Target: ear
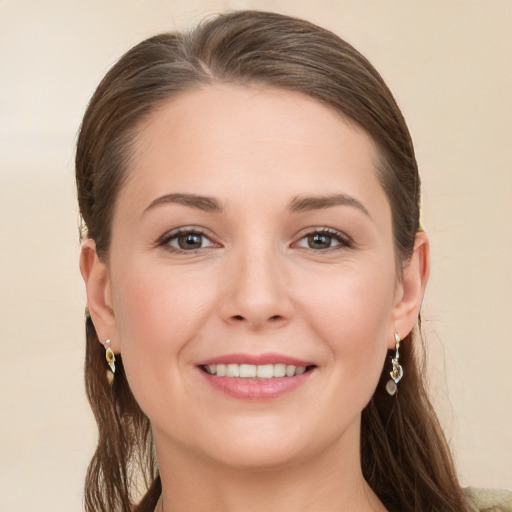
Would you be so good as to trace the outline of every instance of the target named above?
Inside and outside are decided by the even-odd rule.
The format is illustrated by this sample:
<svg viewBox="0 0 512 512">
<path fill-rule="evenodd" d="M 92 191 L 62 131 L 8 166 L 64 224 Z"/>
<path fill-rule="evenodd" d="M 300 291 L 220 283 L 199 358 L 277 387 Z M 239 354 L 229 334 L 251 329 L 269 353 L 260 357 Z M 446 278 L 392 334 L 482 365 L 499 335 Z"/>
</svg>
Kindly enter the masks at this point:
<svg viewBox="0 0 512 512">
<path fill-rule="evenodd" d="M 102 343 L 107 339 L 111 339 L 111 346 L 115 353 L 119 353 L 119 343 L 114 312 L 112 306 L 110 279 L 108 268 L 105 263 L 101 261 L 97 253 L 95 241 L 87 239 L 82 242 L 80 258 L 80 270 L 85 283 L 88 307 L 92 320 L 100 341 Z"/>
<path fill-rule="evenodd" d="M 397 288 L 395 299 L 395 304 L 393 310 L 393 319 L 395 328 L 397 332 L 402 339 L 406 337 L 413 329 L 417 320 L 424 294 L 430 271 L 430 247 L 427 235 L 424 231 L 419 231 L 416 236 L 413 254 L 402 270 L 402 279 Z M 394 336 L 390 341 L 389 348 L 393 350 L 395 343 Z"/>
</svg>

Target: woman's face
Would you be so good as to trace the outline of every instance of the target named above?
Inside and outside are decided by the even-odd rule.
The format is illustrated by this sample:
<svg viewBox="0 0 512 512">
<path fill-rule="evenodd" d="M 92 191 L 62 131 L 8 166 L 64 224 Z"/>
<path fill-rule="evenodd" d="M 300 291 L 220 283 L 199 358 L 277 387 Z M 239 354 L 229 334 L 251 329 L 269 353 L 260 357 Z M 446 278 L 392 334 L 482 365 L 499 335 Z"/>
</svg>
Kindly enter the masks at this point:
<svg viewBox="0 0 512 512">
<path fill-rule="evenodd" d="M 268 88 L 215 85 L 179 95 L 154 112 L 144 123 L 137 138 L 128 178 L 117 200 L 113 223 L 106 297 L 116 317 L 110 336 L 114 350 L 121 353 L 132 392 L 152 423 L 157 448 L 180 450 L 233 466 L 280 465 L 307 459 L 328 449 L 358 452 L 359 416 L 375 390 L 389 348 L 394 346 L 395 315 L 402 288 L 395 270 L 390 206 L 376 176 L 376 151 L 368 135 L 324 105 L 301 94 Z"/>
</svg>

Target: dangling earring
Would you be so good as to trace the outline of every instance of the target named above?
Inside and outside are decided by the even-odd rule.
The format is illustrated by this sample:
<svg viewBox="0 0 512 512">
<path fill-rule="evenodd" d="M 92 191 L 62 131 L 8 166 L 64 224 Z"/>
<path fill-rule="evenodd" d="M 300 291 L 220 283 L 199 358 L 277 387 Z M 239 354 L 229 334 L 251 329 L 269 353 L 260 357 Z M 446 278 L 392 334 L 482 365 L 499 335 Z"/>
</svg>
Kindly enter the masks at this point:
<svg viewBox="0 0 512 512">
<path fill-rule="evenodd" d="M 388 381 L 386 385 L 386 390 L 389 395 L 394 395 L 397 391 L 397 385 L 403 377 L 403 369 L 399 362 L 399 349 L 401 340 L 397 332 L 395 332 L 395 356 L 392 360 L 392 371 L 390 372 L 391 380 Z"/>
<path fill-rule="evenodd" d="M 110 347 L 111 343 L 111 339 L 106 339 L 104 343 L 104 347 L 106 351 L 105 356 L 106 354 L 106 361 L 109 367 L 110 367 L 110 371 L 107 371 L 107 378 L 110 384 L 112 385 L 114 379 L 115 369 L 115 355 L 113 351 Z"/>
</svg>

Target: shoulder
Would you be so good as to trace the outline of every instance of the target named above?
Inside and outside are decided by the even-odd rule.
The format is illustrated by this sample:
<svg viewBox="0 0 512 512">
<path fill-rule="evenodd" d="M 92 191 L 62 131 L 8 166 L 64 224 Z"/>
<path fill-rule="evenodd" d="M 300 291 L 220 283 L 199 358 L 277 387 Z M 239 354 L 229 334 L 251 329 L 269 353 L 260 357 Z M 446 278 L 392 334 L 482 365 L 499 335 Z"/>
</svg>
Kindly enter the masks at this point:
<svg viewBox="0 0 512 512">
<path fill-rule="evenodd" d="M 493 489 L 468 487 L 464 489 L 466 495 L 470 512 L 512 512 L 512 492 L 504 489 Z"/>
</svg>

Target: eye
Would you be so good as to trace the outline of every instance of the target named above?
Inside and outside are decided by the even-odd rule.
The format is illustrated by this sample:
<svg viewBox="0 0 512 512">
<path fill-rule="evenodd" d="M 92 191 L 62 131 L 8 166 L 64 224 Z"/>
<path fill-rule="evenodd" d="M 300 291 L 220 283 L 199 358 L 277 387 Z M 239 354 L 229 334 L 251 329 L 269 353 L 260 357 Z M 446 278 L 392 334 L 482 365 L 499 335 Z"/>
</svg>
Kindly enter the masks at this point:
<svg viewBox="0 0 512 512">
<path fill-rule="evenodd" d="M 161 240 L 161 245 L 173 251 L 193 251 L 216 245 L 202 232 L 195 230 L 180 230 L 168 234 Z"/>
<path fill-rule="evenodd" d="M 347 247 L 351 246 L 349 240 L 336 231 L 326 230 L 318 230 L 310 233 L 300 239 L 296 244 L 296 246 L 315 250 L 326 250 L 341 247 Z"/>
</svg>

